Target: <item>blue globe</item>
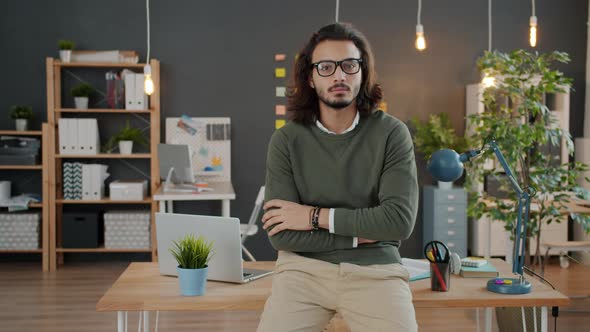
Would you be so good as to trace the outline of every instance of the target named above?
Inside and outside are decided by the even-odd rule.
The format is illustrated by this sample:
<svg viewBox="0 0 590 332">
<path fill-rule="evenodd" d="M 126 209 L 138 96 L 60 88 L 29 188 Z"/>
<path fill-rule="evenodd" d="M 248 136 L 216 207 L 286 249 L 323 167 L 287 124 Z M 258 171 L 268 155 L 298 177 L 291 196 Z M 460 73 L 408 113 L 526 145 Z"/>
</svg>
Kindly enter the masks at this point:
<svg viewBox="0 0 590 332">
<path fill-rule="evenodd" d="M 432 154 L 428 162 L 427 167 L 429 172 L 436 180 L 446 182 L 452 182 L 458 179 L 462 176 L 464 170 L 464 166 L 460 159 L 460 155 L 452 149 L 442 149 Z"/>
</svg>

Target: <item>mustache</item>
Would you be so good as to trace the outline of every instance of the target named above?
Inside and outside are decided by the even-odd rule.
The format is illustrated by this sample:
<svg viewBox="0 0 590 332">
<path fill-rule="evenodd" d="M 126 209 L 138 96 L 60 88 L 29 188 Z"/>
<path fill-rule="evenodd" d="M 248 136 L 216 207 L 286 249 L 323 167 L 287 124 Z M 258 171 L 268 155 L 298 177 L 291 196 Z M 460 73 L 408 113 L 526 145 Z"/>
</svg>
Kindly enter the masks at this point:
<svg viewBox="0 0 590 332">
<path fill-rule="evenodd" d="M 351 90 L 349 86 L 343 83 L 338 83 L 340 84 L 336 84 L 329 88 L 329 91 L 333 91 L 334 89 L 343 88 L 349 91 Z"/>
</svg>

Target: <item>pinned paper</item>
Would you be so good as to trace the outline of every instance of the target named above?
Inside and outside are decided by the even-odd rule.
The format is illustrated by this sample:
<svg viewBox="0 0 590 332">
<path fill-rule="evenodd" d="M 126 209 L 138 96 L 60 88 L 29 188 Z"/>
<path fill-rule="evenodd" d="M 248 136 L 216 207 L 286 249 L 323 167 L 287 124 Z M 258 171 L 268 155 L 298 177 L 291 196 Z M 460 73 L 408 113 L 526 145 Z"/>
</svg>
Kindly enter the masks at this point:
<svg viewBox="0 0 590 332">
<path fill-rule="evenodd" d="M 285 115 L 286 113 L 286 109 L 285 105 L 275 105 L 275 114 L 278 115 Z"/>
<path fill-rule="evenodd" d="M 388 112 L 387 109 L 387 103 L 385 101 L 381 101 L 378 106 L 378 109 L 381 110 L 386 113 Z"/>
<path fill-rule="evenodd" d="M 285 97 L 286 93 L 286 88 L 284 87 L 276 87 L 276 96 L 279 97 Z"/>
<path fill-rule="evenodd" d="M 275 122 L 275 127 L 276 129 L 280 129 L 282 127 L 286 124 L 286 121 L 283 119 L 277 119 Z"/>
<path fill-rule="evenodd" d="M 284 54 L 275 54 L 274 59 L 276 61 L 284 61 L 286 59 L 286 55 Z"/>
<path fill-rule="evenodd" d="M 204 156 L 202 157 L 207 157 L 209 153 L 209 150 L 207 148 L 203 147 L 202 146 L 199 150 L 199 155 Z"/>
<path fill-rule="evenodd" d="M 280 78 L 282 78 L 286 76 L 286 69 L 284 68 L 275 68 L 275 77 Z"/>
</svg>

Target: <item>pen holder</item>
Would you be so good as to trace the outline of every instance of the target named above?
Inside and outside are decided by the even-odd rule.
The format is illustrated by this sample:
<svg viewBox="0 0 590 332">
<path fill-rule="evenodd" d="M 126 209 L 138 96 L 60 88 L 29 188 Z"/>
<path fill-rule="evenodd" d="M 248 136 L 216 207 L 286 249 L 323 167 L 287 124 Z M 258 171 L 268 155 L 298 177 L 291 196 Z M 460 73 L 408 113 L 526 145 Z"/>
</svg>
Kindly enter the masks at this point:
<svg viewBox="0 0 590 332">
<path fill-rule="evenodd" d="M 431 289 L 434 291 L 448 291 L 450 288 L 450 279 L 451 267 L 449 263 L 434 263 L 430 262 L 430 271 Z"/>
</svg>

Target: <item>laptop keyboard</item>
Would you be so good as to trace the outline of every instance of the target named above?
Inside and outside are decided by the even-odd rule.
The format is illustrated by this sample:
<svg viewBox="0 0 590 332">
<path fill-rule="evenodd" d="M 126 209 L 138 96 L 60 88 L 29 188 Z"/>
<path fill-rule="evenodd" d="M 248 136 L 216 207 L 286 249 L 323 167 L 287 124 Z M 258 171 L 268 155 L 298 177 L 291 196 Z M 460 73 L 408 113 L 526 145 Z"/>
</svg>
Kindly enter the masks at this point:
<svg viewBox="0 0 590 332">
<path fill-rule="evenodd" d="M 243 275 L 244 278 L 248 277 L 253 275 L 253 273 L 250 273 L 244 272 Z"/>
</svg>

